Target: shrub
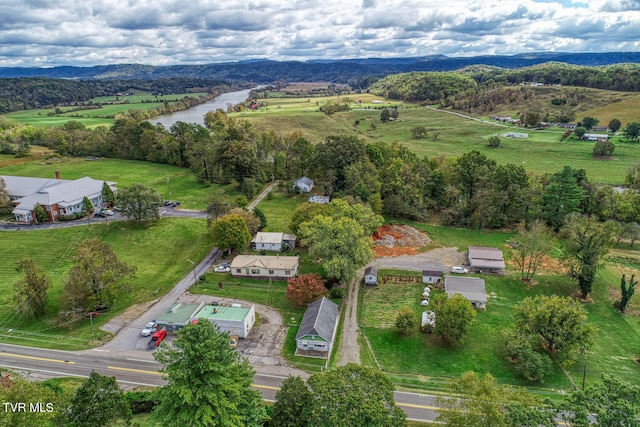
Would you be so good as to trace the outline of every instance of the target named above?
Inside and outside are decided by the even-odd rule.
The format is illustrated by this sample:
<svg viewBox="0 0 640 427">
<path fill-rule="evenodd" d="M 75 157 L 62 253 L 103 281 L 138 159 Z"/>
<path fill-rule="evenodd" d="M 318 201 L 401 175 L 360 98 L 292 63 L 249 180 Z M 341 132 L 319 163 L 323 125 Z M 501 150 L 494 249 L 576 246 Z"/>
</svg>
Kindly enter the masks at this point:
<svg viewBox="0 0 640 427">
<path fill-rule="evenodd" d="M 145 413 L 151 413 L 160 402 L 158 398 L 156 393 L 152 391 L 133 391 L 125 393 L 125 398 L 129 403 L 132 414 Z"/>
<path fill-rule="evenodd" d="M 344 297 L 344 288 L 336 287 L 332 287 L 330 291 L 330 298 L 335 299 L 340 299 Z"/>
</svg>

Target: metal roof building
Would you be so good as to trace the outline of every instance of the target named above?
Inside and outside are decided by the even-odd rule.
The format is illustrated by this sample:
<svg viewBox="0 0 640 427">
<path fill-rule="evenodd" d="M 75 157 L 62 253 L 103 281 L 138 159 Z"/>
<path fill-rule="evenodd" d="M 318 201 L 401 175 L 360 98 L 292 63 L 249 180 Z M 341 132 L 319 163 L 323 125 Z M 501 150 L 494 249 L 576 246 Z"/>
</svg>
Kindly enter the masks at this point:
<svg viewBox="0 0 640 427">
<path fill-rule="evenodd" d="M 468 257 L 471 268 L 481 271 L 484 270 L 505 270 L 505 264 L 502 251 L 496 248 L 486 247 L 482 247 L 468 246 Z"/>
<path fill-rule="evenodd" d="M 483 309 L 486 308 L 487 299 L 485 283 L 484 279 L 473 277 L 445 276 L 444 289 L 448 296 L 450 297 L 456 294 L 460 294 L 470 301 L 475 308 Z"/>
<path fill-rule="evenodd" d="M 296 336 L 297 350 L 309 350 L 330 353 L 335 338 L 338 321 L 339 312 L 338 305 L 323 296 L 310 304 L 305 313 Z"/>
<path fill-rule="evenodd" d="M 229 332 L 230 335 L 237 335 L 241 338 L 246 338 L 250 332 L 255 323 L 255 309 L 253 305 L 249 307 L 217 306 L 205 305 L 193 316 L 191 320 L 203 318 L 217 325 L 220 330 L 224 332 Z"/>
</svg>

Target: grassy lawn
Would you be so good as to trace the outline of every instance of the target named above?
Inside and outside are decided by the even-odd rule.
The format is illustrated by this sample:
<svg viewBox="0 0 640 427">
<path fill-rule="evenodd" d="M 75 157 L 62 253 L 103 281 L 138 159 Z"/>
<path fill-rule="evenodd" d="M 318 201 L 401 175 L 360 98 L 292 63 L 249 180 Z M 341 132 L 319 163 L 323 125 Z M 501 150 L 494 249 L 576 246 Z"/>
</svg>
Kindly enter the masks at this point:
<svg viewBox="0 0 640 427">
<path fill-rule="evenodd" d="M 130 280 L 131 291 L 121 296 L 108 315 L 102 315 L 94 320 L 94 326 L 99 326 L 115 315 L 134 304 L 153 300 L 163 295 L 192 270 L 192 266 L 186 259 L 201 260 L 212 247 L 210 239 L 205 232 L 206 222 L 202 220 L 177 218 L 173 219 L 163 219 L 148 227 L 129 222 L 121 222 L 59 229 L 22 232 L 0 232 L 0 288 L 0 330 L 3 334 L 3 341 L 52 348 L 87 348 L 90 337 L 90 324 L 88 320 L 82 321 L 70 329 L 52 328 L 49 323 L 54 317 L 59 307 L 59 297 L 75 255 L 75 249 L 80 242 L 90 238 L 97 238 L 112 245 L 115 251 L 122 260 L 137 267 L 136 277 Z M 28 319 L 14 312 L 12 299 L 14 282 L 21 278 L 14 268 L 17 260 L 32 257 L 42 269 L 48 273 L 52 281 L 52 288 L 49 292 L 48 314 L 41 320 Z M 16 338 L 11 338 L 5 331 L 13 327 Z"/>
<path fill-rule="evenodd" d="M 302 203 L 307 203 L 307 196 L 293 196 L 277 191 L 275 188 L 271 193 L 271 199 L 265 197 L 257 206 L 264 212 L 267 219 L 267 228 L 263 231 L 282 232 L 290 232 L 289 227 L 292 215 L 297 206 Z"/>
<path fill-rule="evenodd" d="M 184 209 L 205 209 L 210 195 L 221 189 L 225 191 L 228 203 L 232 203 L 237 193 L 232 185 L 223 186 L 217 185 L 205 187 L 197 182 L 192 172 L 188 169 L 170 165 L 156 164 L 150 162 L 112 159 L 86 160 L 82 158 L 62 158 L 55 160 L 33 160 L 28 162 L 10 163 L 11 156 L 0 155 L 0 165 L 4 164 L 5 159 L 7 164 L 0 167 L 0 175 L 12 175 L 53 178 L 56 171 L 60 171 L 62 179 L 76 179 L 87 176 L 97 179 L 117 182 L 119 187 L 130 185 L 134 183 L 142 183 L 156 189 L 165 199 L 180 200 Z"/>
</svg>

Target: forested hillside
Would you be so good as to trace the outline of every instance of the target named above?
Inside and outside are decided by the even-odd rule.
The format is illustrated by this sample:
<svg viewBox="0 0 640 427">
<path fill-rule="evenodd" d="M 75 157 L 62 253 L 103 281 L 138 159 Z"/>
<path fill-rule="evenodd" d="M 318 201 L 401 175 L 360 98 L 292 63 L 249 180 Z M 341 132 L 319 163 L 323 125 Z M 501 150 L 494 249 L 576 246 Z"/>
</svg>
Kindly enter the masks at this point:
<svg viewBox="0 0 640 427">
<path fill-rule="evenodd" d="M 398 99 L 411 102 L 421 101 L 430 101 L 435 102 L 468 90 L 476 89 L 477 83 L 470 77 L 459 73 L 447 72 L 440 73 L 436 72 L 415 72 L 411 73 L 396 74 L 388 76 L 374 83 L 370 88 L 371 93 L 391 99 Z"/>
</svg>

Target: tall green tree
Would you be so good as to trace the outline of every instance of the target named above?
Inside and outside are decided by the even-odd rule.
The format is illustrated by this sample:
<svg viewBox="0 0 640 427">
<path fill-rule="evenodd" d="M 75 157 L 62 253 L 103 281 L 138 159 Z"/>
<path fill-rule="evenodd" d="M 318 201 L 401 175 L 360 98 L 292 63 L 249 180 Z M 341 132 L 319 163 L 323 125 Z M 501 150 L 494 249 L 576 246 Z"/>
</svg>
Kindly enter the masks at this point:
<svg viewBox="0 0 640 427">
<path fill-rule="evenodd" d="M 27 411 L 11 411 L 4 408 L 0 409 L 0 427 L 51 426 L 65 425 L 61 415 L 65 410 L 68 403 L 68 396 L 64 393 L 59 392 L 41 382 L 34 381 L 21 377 L 16 373 L 0 372 L 0 402 L 13 404 L 22 403 L 26 404 Z M 39 410 L 30 410 L 33 404 Z"/>
<path fill-rule="evenodd" d="M 116 196 L 112 189 L 107 183 L 108 182 L 103 182 L 102 191 L 102 199 L 103 203 L 110 207 L 114 207 L 116 202 Z"/>
<path fill-rule="evenodd" d="M 588 130 L 590 130 L 599 123 L 599 119 L 589 116 L 585 116 L 582 121 L 582 126 L 583 126 Z"/>
<path fill-rule="evenodd" d="M 35 217 L 36 221 L 40 223 L 42 223 L 50 221 L 50 218 L 47 212 L 44 207 L 40 204 L 36 204 L 36 205 L 33 210 Z"/>
<path fill-rule="evenodd" d="M 24 273 L 25 277 L 14 284 L 14 302 L 16 303 L 18 311 L 32 317 L 39 318 L 45 314 L 48 300 L 47 292 L 51 285 L 51 280 L 48 275 L 39 268 L 33 259 L 27 258 L 17 262 L 15 269 L 20 273 Z"/>
<path fill-rule="evenodd" d="M 455 165 L 455 180 L 458 187 L 468 206 L 482 185 L 492 173 L 497 164 L 494 160 L 489 159 L 483 154 L 476 150 L 473 150 L 457 158 Z"/>
<path fill-rule="evenodd" d="M 514 330 L 524 336 L 538 338 L 544 349 L 550 353 L 552 357 L 561 362 L 573 360 L 576 355 L 585 351 L 592 347 L 595 333 L 595 328 L 588 322 L 586 310 L 579 302 L 569 297 L 538 295 L 534 297 L 528 297 L 514 307 Z"/>
<path fill-rule="evenodd" d="M 160 215 L 160 207 L 162 203 L 162 197 L 156 190 L 139 183 L 135 183 L 130 186 L 121 188 L 118 195 L 118 200 L 121 210 L 123 216 L 139 221 L 149 221 L 159 219 Z"/>
<path fill-rule="evenodd" d="M 162 346 L 153 356 L 162 366 L 161 370 L 168 383 L 158 390 L 160 403 L 152 414 L 152 418 L 163 426 L 192 427 L 202 427 L 261 426 L 266 420 L 266 412 L 262 404 L 260 392 L 251 388 L 254 371 L 246 359 L 241 358 L 237 352 L 229 347 L 229 335 L 218 330 L 217 326 L 205 319 L 201 319 L 195 324 L 190 324 L 180 330 L 171 344 Z"/>
<path fill-rule="evenodd" d="M 344 189 L 346 180 L 346 168 L 350 165 L 358 162 L 364 160 L 366 155 L 365 148 L 365 144 L 358 138 L 354 136 L 341 136 L 328 136 L 324 142 L 315 146 L 315 154 L 312 164 L 312 170 L 313 176 L 318 178 L 325 187 L 325 194 L 331 195 L 335 192 L 339 192 Z"/>
<path fill-rule="evenodd" d="M 632 122 L 627 124 L 627 125 L 623 131 L 625 137 L 631 140 L 637 140 L 640 136 L 640 122 Z"/>
<path fill-rule="evenodd" d="M 251 235 L 245 219 L 237 214 L 228 214 L 212 222 L 209 231 L 212 237 L 214 244 L 219 248 L 231 251 L 234 249 L 239 249 L 247 245 L 251 239 Z"/>
<path fill-rule="evenodd" d="M 312 375 L 307 382 L 311 392 L 311 401 L 302 417 L 307 420 L 307 426 L 312 427 L 355 426 L 387 427 L 406 426 L 406 415 L 395 403 L 393 393 L 395 387 L 391 381 L 380 371 L 370 367 L 352 364 L 348 364 L 328 371 Z"/>
<path fill-rule="evenodd" d="M 617 132 L 621 127 L 621 125 L 622 125 L 620 120 L 616 118 L 614 118 L 609 121 L 608 126 L 607 126 L 609 131 L 613 133 Z"/>
<path fill-rule="evenodd" d="M 516 245 L 513 258 L 519 268 L 521 276 L 521 280 L 528 281 L 534 277 L 545 258 L 551 247 L 551 233 L 542 220 L 535 220 L 528 229 L 524 222 L 518 224 L 517 229 L 518 233 L 514 240 Z"/>
<path fill-rule="evenodd" d="M 618 307 L 621 312 L 625 313 L 628 305 L 632 296 L 633 296 L 635 292 L 635 288 L 638 282 L 639 281 L 635 280 L 635 275 L 632 275 L 629 281 L 629 283 L 627 286 L 626 277 L 623 273 L 621 280 L 621 298 L 618 303 Z"/>
<path fill-rule="evenodd" d="M 583 298 L 591 292 L 597 271 L 602 267 L 602 259 L 608 253 L 614 242 L 612 227 L 615 225 L 611 222 L 601 223 L 596 218 L 573 214 L 567 218 L 566 222 L 560 234 L 563 239 L 565 251 L 564 258 L 570 269 L 570 274 L 576 279 Z"/>
<path fill-rule="evenodd" d="M 569 214 L 580 211 L 580 205 L 585 196 L 583 188 L 579 185 L 575 170 L 566 165 L 562 170 L 550 176 L 547 185 L 544 187 L 542 199 L 542 214 L 548 225 L 556 230 L 560 229 Z"/>
<path fill-rule="evenodd" d="M 13 207 L 8 192 L 6 188 L 6 183 L 4 179 L 0 176 L 0 214 L 6 214 L 10 213 Z"/>
<path fill-rule="evenodd" d="M 113 425 L 117 421 L 123 421 L 127 426 L 131 419 L 131 412 L 128 401 L 124 396 L 123 392 L 119 387 L 116 381 L 115 377 L 104 376 L 93 371 L 90 375 L 77 390 L 75 394 L 70 400 L 70 404 L 66 412 L 65 417 L 67 422 L 70 427 L 88 427 Z"/>
<path fill-rule="evenodd" d="M 282 383 L 275 397 L 275 402 L 271 410 L 269 425 L 271 427 L 307 427 L 307 419 L 302 416 L 311 402 L 311 393 L 303 380 L 298 376 L 294 377 L 288 376 Z"/>
<path fill-rule="evenodd" d="M 451 386 L 452 392 L 463 396 L 459 399 L 453 399 L 447 396 L 436 398 L 436 404 L 439 408 L 436 421 L 448 427 L 552 427 L 557 425 L 554 419 L 555 411 L 542 405 L 532 394 L 526 393 L 524 389 L 507 387 L 499 384 L 495 378 L 489 374 L 481 376 L 474 372 L 466 372 L 458 379 L 452 381 Z"/>
<path fill-rule="evenodd" d="M 62 293 L 61 300 L 60 320 L 64 322 L 78 320 L 84 312 L 98 309 L 112 307 L 120 293 L 129 288 L 126 279 L 135 275 L 136 268 L 120 260 L 110 244 L 101 241 L 97 239 L 90 239 L 83 242 L 78 246 L 72 267 Z"/>
<path fill-rule="evenodd" d="M 89 214 L 93 213 L 94 209 L 94 207 L 92 203 L 87 196 L 84 196 L 83 199 L 83 212 L 85 212 L 85 214 Z"/>
<path fill-rule="evenodd" d="M 433 297 L 433 310 L 436 315 L 436 322 L 434 330 L 434 334 L 451 343 L 456 343 L 462 340 L 469 332 L 476 316 L 476 312 L 469 300 L 458 293 L 450 297 L 445 293 L 439 293 Z"/>
</svg>

